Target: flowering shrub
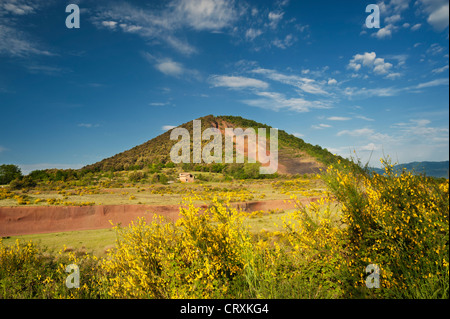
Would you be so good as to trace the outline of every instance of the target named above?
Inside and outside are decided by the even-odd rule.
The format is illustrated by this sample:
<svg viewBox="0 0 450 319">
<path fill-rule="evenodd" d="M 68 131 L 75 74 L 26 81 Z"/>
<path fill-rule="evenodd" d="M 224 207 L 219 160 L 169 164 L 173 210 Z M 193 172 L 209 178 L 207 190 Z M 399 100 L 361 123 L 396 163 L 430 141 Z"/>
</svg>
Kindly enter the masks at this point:
<svg viewBox="0 0 450 319">
<path fill-rule="evenodd" d="M 102 268 L 106 271 L 109 283 L 109 295 L 113 297 L 126 298 L 148 297 L 153 298 L 207 298 L 220 296 L 226 292 L 233 277 L 241 271 L 244 266 L 243 251 L 250 249 L 251 243 L 249 234 L 243 227 L 242 222 L 243 218 L 234 209 L 213 200 L 212 205 L 203 213 L 189 201 L 186 207 L 180 207 L 181 218 L 175 223 L 165 223 L 160 219 L 153 220 L 148 224 L 141 218 L 127 229 L 117 228 L 119 238 L 116 249 L 112 251 L 102 264 Z"/>
<path fill-rule="evenodd" d="M 346 264 L 341 276 L 346 279 L 349 292 L 357 296 L 400 297 L 429 298 L 448 297 L 449 267 L 448 263 L 449 249 L 449 205 L 448 180 L 442 183 L 404 171 L 397 175 L 389 163 L 383 162 L 386 171 L 384 175 L 355 172 L 345 167 L 336 168 L 330 167 L 327 172 L 326 179 L 330 189 L 342 205 L 342 221 L 346 226 L 342 231 L 345 247 Z M 365 267 L 370 264 L 377 264 L 380 268 L 380 279 L 381 289 L 365 289 Z"/>
<path fill-rule="evenodd" d="M 0 238 L 0 298 L 95 298 L 106 297 L 105 288 L 102 273 L 98 266 L 98 261 L 96 257 L 86 254 L 81 254 L 74 252 L 64 253 L 61 250 L 57 256 L 53 256 L 46 252 L 44 248 L 39 246 L 31 241 L 22 241 L 16 240 L 13 245 L 4 245 Z M 65 267 L 70 264 L 76 264 L 80 269 L 82 283 L 78 289 L 68 289 L 64 283 L 68 275 L 65 271 Z"/>
</svg>

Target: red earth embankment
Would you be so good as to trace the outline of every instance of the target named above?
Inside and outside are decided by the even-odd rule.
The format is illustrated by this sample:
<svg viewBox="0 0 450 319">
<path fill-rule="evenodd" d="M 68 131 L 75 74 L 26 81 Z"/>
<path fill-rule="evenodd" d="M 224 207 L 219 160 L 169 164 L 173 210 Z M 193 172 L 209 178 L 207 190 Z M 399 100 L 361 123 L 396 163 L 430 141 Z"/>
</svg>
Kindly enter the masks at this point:
<svg viewBox="0 0 450 319">
<path fill-rule="evenodd" d="M 143 217 L 149 220 L 155 215 L 161 215 L 170 220 L 175 221 L 180 217 L 179 212 L 179 205 L 99 205 L 95 206 L 44 206 L 12 207 L 0 207 L 0 237 L 8 236 L 81 230 L 111 228 L 111 223 L 126 226 L 131 222 L 135 220 L 139 217 Z M 294 208 L 294 204 L 283 200 L 269 200 L 263 201 L 236 203 L 231 204 L 238 208 L 249 212 L 259 210 L 284 210 Z M 317 198 L 304 199 L 305 203 Z M 207 206 L 201 206 L 203 209 Z"/>
</svg>

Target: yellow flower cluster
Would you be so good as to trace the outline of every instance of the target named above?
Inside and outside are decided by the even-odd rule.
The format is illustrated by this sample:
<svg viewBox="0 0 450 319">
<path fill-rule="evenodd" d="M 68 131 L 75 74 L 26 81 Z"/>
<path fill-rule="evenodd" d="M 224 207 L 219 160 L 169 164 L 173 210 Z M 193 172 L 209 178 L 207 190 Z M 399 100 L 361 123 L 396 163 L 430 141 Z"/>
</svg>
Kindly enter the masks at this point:
<svg viewBox="0 0 450 319">
<path fill-rule="evenodd" d="M 254 199 L 254 191 L 249 190 L 245 188 L 241 188 L 229 190 L 226 190 L 204 186 L 203 189 L 199 190 L 195 189 L 190 192 L 189 195 L 192 199 L 200 201 L 209 202 L 213 201 L 214 199 L 218 199 L 222 201 L 233 202 L 241 202 L 248 201 Z"/>
<path fill-rule="evenodd" d="M 149 224 L 141 218 L 127 229 L 117 228 L 119 237 L 116 249 L 111 252 L 101 265 L 107 275 L 109 288 L 108 292 L 111 297 L 128 298 L 208 298 L 219 296 L 228 289 L 228 281 L 244 268 L 245 261 L 243 257 L 243 251 L 251 249 L 251 237 L 243 227 L 242 218 L 234 208 L 219 203 L 217 199 L 213 199 L 211 206 L 205 211 L 201 211 L 189 200 L 179 209 L 182 216 L 176 223 L 164 222 L 161 218 L 153 220 Z"/>
<path fill-rule="evenodd" d="M 271 183 L 272 187 L 277 190 L 282 194 L 288 195 L 294 195 L 296 194 L 304 197 L 321 196 L 323 195 L 323 191 L 319 189 L 316 189 L 314 185 L 319 181 L 320 182 L 317 175 L 314 175 L 309 178 L 297 178 L 289 180 L 283 180 L 275 181 Z"/>
<path fill-rule="evenodd" d="M 1 187 L 0 190 L 0 200 L 5 199 L 10 199 L 14 197 L 14 193 L 10 191 L 6 188 Z"/>
<path fill-rule="evenodd" d="M 55 205 L 74 206 L 90 206 L 95 205 L 95 202 L 88 202 L 90 201 L 82 202 L 76 202 L 66 201 L 61 199 L 51 198 L 47 198 L 46 201 L 48 205 Z M 35 202 L 36 204 L 36 201 Z"/>
</svg>

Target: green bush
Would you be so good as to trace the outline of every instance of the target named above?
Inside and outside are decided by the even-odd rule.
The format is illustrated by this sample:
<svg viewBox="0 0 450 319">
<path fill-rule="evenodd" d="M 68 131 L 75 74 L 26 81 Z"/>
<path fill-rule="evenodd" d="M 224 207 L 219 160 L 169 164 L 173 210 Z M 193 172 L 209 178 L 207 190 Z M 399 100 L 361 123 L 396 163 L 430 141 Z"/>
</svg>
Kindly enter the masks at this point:
<svg viewBox="0 0 450 319">
<path fill-rule="evenodd" d="M 0 165 L 0 185 L 8 184 L 12 181 L 14 180 L 22 177 L 22 174 L 20 169 L 17 165 L 9 164 L 2 164 L 4 165 Z"/>
</svg>

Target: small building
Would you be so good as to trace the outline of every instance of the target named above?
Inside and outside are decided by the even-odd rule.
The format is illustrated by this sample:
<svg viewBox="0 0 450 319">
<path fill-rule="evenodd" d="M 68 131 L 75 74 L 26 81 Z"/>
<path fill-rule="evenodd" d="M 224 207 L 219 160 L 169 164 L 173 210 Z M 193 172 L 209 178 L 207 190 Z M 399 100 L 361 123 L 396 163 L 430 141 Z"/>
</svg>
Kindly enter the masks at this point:
<svg viewBox="0 0 450 319">
<path fill-rule="evenodd" d="M 189 173 L 180 173 L 179 176 L 179 180 L 182 182 L 194 182 L 194 175 L 193 175 Z"/>
</svg>

